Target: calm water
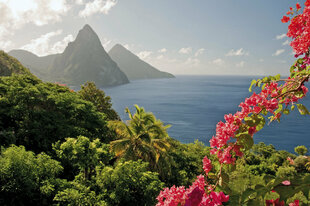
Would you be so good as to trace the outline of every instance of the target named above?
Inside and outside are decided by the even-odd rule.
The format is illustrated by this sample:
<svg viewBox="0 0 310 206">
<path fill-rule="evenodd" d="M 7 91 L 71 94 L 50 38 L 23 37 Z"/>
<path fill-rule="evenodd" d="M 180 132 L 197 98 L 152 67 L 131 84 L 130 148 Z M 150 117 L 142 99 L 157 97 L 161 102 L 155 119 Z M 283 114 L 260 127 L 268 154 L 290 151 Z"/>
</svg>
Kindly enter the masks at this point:
<svg viewBox="0 0 310 206">
<path fill-rule="evenodd" d="M 230 113 L 234 113 L 239 110 L 238 106 L 240 102 L 250 95 L 248 88 L 252 79 L 258 77 L 222 76 L 178 76 L 174 79 L 144 80 L 134 81 L 129 84 L 111 88 L 104 89 L 107 94 L 111 96 L 114 108 L 120 115 L 123 120 L 129 119 L 124 111 L 125 107 L 129 107 L 134 112 L 133 104 L 137 104 L 154 113 L 157 118 L 161 120 L 166 124 L 171 124 L 172 126 L 168 131 L 170 136 L 184 143 L 190 143 L 197 139 L 208 145 L 210 139 L 215 133 L 215 128 L 218 121 L 223 120 L 224 115 Z M 310 120 L 310 116 L 301 116 L 296 110 L 289 115 L 282 118 L 281 123 L 274 122 L 265 126 L 263 130 L 256 134 L 255 139 L 256 143 L 262 141 L 268 144 L 272 144 L 278 149 L 284 149 L 293 152 L 294 147 L 298 145 L 305 145 L 308 149 L 310 146 L 310 137 L 309 132 Z M 310 98 L 305 98 L 302 103 L 310 108 Z"/>
</svg>

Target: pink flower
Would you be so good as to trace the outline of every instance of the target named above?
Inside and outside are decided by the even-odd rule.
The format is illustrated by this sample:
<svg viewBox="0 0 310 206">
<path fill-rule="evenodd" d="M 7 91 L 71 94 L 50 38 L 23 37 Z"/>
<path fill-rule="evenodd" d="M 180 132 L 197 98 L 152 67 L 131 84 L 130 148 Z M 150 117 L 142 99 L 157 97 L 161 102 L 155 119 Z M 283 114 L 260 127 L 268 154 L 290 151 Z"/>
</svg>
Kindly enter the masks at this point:
<svg viewBox="0 0 310 206">
<path fill-rule="evenodd" d="M 196 187 L 195 189 L 190 192 L 187 196 L 186 203 L 185 201 L 185 206 L 199 206 L 203 197 L 203 195 L 205 192 L 204 190 L 200 190 L 199 187 Z"/>
<path fill-rule="evenodd" d="M 169 189 L 170 188 L 165 188 L 164 190 L 160 192 L 159 196 L 157 197 L 158 203 L 157 202 L 156 206 L 177 206 L 180 204 L 178 203 L 182 204 L 185 202 L 186 196 L 186 191 L 184 186 L 178 187 L 177 187 L 174 186 Z"/>
<path fill-rule="evenodd" d="M 282 182 L 282 184 L 287 186 L 291 184 L 290 181 L 286 180 Z"/>
<path fill-rule="evenodd" d="M 299 200 L 295 200 L 293 203 L 289 203 L 289 206 L 299 206 Z"/>
<path fill-rule="evenodd" d="M 252 127 L 250 127 L 248 131 L 251 136 L 253 136 L 254 133 L 256 133 L 256 126 Z"/>
<path fill-rule="evenodd" d="M 270 200 L 266 200 L 266 206 L 284 206 L 285 205 L 284 201 L 279 202 L 279 198 L 275 200 L 274 199 Z"/>
<path fill-rule="evenodd" d="M 202 200 L 201 202 L 201 206 L 217 206 L 222 205 L 223 202 L 225 202 L 229 201 L 229 196 L 224 194 L 223 192 L 216 192 L 212 191 L 209 195 L 207 194 L 204 195 Z"/>
<path fill-rule="evenodd" d="M 212 167 L 211 160 L 208 159 L 206 155 L 203 160 L 203 168 L 207 176 L 210 171 L 211 171 Z"/>
</svg>

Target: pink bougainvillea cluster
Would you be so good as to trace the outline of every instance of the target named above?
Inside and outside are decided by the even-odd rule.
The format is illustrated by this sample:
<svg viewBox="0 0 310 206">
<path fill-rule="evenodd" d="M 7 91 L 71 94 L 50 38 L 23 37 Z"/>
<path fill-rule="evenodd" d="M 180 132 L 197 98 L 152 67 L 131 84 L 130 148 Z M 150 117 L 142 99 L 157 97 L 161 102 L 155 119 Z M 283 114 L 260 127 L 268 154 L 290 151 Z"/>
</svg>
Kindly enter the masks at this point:
<svg viewBox="0 0 310 206">
<path fill-rule="evenodd" d="M 183 186 L 179 187 L 174 186 L 170 188 L 166 188 L 161 192 L 157 198 L 158 202 L 157 206 L 177 206 L 181 205 L 190 206 L 204 206 L 202 205 L 215 206 L 222 205 L 223 202 L 227 202 L 229 200 L 229 196 L 224 194 L 223 192 L 217 192 L 213 191 L 213 187 L 207 185 L 205 179 L 204 175 L 199 175 L 196 180 L 189 188 L 185 189 Z M 210 192 L 206 193 L 206 190 Z"/>
<path fill-rule="evenodd" d="M 310 0 L 305 1 L 305 7 L 302 13 L 295 16 L 291 18 L 285 15 L 281 21 L 285 23 L 291 20 L 291 22 L 288 28 L 288 31 L 287 36 L 292 38 L 293 40 L 290 44 L 298 56 L 302 54 L 307 53 L 310 46 Z M 296 10 L 297 12 L 302 9 L 301 8 L 300 4 L 296 3 Z M 287 12 L 287 15 L 294 15 L 293 8 L 290 8 L 290 11 Z"/>
<path fill-rule="evenodd" d="M 296 4 L 296 10 L 292 7 L 287 13 L 287 15 L 297 15 L 290 17 L 284 16 L 281 22 L 285 23 L 290 21 L 287 36 L 292 38 L 291 45 L 297 56 L 304 55 L 304 57 L 296 62 L 291 69 L 291 75 L 288 79 L 282 80 L 278 78 L 263 80 L 259 82 L 264 84 L 260 93 L 254 93 L 238 106 L 242 109 L 234 114 L 229 114 L 224 116 L 225 121 L 220 121 L 216 126 L 216 134 L 211 138 L 210 143 L 211 149 L 210 153 L 214 156 L 221 168 L 217 175 L 220 180 L 223 165 L 231 164 L 235 164 L 237 158 L 242 156 L 246 146 L 245 137 L 252 139 L 254 134 L 260 129 L 256 125 L 252 125 L 247 122 L 249 118 L 256 117 L 263 118 L 262 114 L 266 116 L 269 112 L 271 120 L 280 119 L 283 106 L 293 105 L 306 95 L 309 89 L 303 85 L 309 79 L 309 75 L 294 75 L 308 68 L 310 64 L 309 50 L 310 44 L 310 0 L 307 0 L 303 12 L 299 14 L 298 12 L 302 9 L 300 4 Z M 211 184 L 206 181 L 208 176 L 213 168 L 211 160 L 204 156 L 203 163 L 203 169 L 206 175 L 199 175 L 196 180 L 188 189 L 183 186 L 167 188 L 160 192 L 157 198 L 158 202 L 157 206 L 218 206 L 225 202 L 229 202 L 229 196 L 218 190 L 215 191 L 219 182 Z M 265 205 L 284 205 L 284 201 L 277 200 L 267 200 Z M 299 200 L 295 200 L 290 206 L 299 206 Z M 291 184 L 289 180 L 281 183 L 287 186 Z M 285 81 L 281 85 L 279 81 Z M 289 159 L 290 163 L 293 160 Z"/>
</svg>

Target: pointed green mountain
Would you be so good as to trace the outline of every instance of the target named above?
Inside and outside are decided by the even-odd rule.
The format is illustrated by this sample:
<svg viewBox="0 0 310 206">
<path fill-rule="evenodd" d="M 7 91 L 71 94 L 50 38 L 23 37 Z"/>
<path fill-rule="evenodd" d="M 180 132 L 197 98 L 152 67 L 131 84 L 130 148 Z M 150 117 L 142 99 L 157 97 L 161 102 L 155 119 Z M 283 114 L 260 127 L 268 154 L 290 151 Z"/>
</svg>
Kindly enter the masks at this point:
<svg viewBox="0 0 310 206">
<path fill-rule="evenodd" d="M 130 80 L 145 79 L 166 78 L 175 78 L 172 74 L 165 72 L 160 71 L 144 61 L 121 45 L 120 44 L 116 44 L 109 52 L 109 54 L 113 60 L 117 63 L 121 70 L 126 74 L 129 79 Z"/>
<path fill-rule="evenodd" d="M 114 86 L 128 83 L 129 81 L 126 75 L 120 69 L 116 63 L 112 60 L 103 47 L 97 35 L 89 25 L 85 25 L 79 32 L 75 40 L 68 44 L 63 53 L 59 54 L 42 57 L 39 57 L 27 51 L 19 50 L 11 51 L 10 53 L 30 68 L 33 73 L 37 75 L 45 81 L 58 82 L 74 86 L 78 86 L 88 81 L 93 81 L 99 87 Z"/>
</svg>

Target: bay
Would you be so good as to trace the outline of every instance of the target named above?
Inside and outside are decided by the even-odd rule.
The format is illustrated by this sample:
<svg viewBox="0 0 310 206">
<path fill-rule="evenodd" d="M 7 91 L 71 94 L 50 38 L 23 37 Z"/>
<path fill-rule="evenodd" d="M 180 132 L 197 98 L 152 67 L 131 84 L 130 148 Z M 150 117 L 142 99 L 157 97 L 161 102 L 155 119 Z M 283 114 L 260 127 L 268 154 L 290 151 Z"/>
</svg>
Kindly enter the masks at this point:
<svg viewBox="0 0 310 206">
<path fill-rule="evenodd" d="M 207 145 L 209 145 L 209 141 L 215 133 L 216 124 L 220 121 L 224 121 L 224 114 L 234 113 L 241 108 L 237 107 L 245 98 L 251 95 L 248 90 L 251 80 L 256 79 L 261 77 L 245 76 L 177 76 L 176 78 L 170 79 L 157 79 L 132 81 L 131 83 L 111 88 L 105 88 L 104 90 L 112 99 L 113 107 L 119 114 L 124 121 L 128 120 L 128 115 L 123 111 L 127 106 L 134 113 L 134 104 L 144 107 L 148 111 L 152 112 L 155 116 L 166 124 L 170 124 L 171 126 L 168 131 L 169 135 L 183 143 L 189 143 L 193 142 L 197 139 Z M 303 116 L 295 111 L 288 116 L 284 115 L 280 123 L 274 122 L 266 126 L 254 136 L 255 143 L 261 142 L 274 145 L 276 149 L 286 150 L 292 152 L 297 145 L 305 145 L 308 149 L 310 146 L 309 135 L 310 116 Z M 306 97 L 299 103 L 302 103 L 310 108 L 310 98 Z"/>
</svg>

